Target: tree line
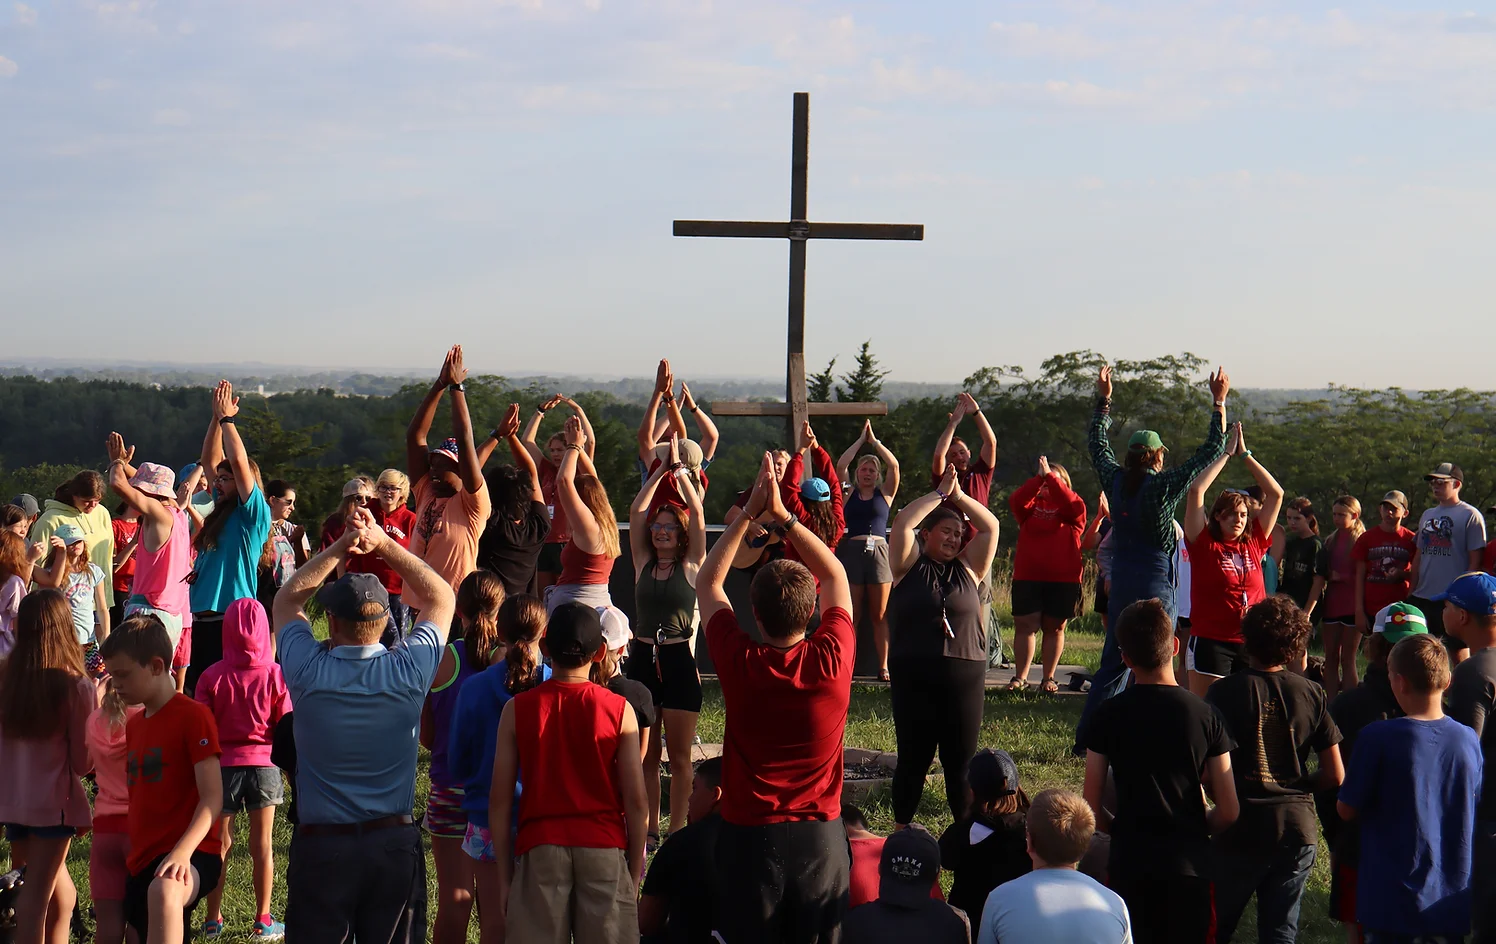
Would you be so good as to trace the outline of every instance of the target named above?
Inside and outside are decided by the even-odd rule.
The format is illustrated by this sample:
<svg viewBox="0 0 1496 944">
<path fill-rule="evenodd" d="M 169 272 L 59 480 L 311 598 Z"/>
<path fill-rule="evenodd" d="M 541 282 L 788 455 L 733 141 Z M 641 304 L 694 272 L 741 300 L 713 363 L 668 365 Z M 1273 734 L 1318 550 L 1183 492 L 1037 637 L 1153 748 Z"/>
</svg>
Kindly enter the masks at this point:
<svg viewBox="0 0 1496 944">
<path fill-rule="evenodd" d="M 1334 387 L 1325 392 L 1290 398 L 1231 394 L 1230 418 L 1245 421 L 1248 445 L 1292 495 L 1312 498 L 1327 531 L 1329 506 L 1339 494 L 1355 494 L 1370 512 L 1385 491 L 1396 488 L 1408 494 L 1415 512 L 1430 501 L 1422 476 L 1443 460 L 1466 469 L 1465 499 L 1483 508 L 1496 498 L 1496 480 L 1483 466 L 1496 432 L 1492 393 L 1464 389 L 1415 392 Z M 144 459 L 178 467 L 196 458 L 210 416 L 210 389 L 92 380 L 0 377 L 0 497 L 26 491 L 43 498 L 79 468 L 103 468 L 105 436 L 118 429 Z M 388 396 L 349 397 L 325 389 L 261 397 L 243 390 L 240 431 L 266 478 L 285 478 L 299 490 L 298 522 L 314 529 L 336 505 L 343 482 L 353 475 L 403 466 L 403 431 L 427 386 L 410 382 Z M 1099 487 L 1085 448 L 1101 354 L 1083 349 L 1050 357 L 1033 376 L 1016 367 L 984 367 L 961 382 L 983 408 L 1000 441 L 992 505 L 1003 516 L 1007 494 L 1033 474 L 1039 455 L 1064 464 L 1093 508 Z M 1205 359 L 1187 353 L 1114 362 L 1113 442 L 1121 449 L 1132 429 L 1155 429 L 1178 458 L 1193 452 L 1205 435 L 1210 408 Z M 621 518 L 638 486 L 635 435 L 645 404 L 604 391 L 567 391 L 587 410 L 598 436 L 597 467 Z M 903 399 L 873 423 L 880 440 L 900 459 L 904 481 L 901 502 L 929 489 L 930 452 L 952 409 L 951 397 Z M 708 520 L 719 522 L 738 491 L 750 485 L 763 450 L 784 445 L 784 422 L 771 418 L 723 417 L 716 420 L 723 438 L 709 473 Z M 808 380 L 812 400 L 877 401 L 887 375 L 866 343 L 840 375 L 833 362 Z M 479 436 L 498 422 L 509 402 L 520 402 L 525 416 L 556 390 L 535 381 L 520 386 L 501 376 L 470 378 L 467 398 Z M 828 417 L 815 424 L 818 438 L 834 457 L 857 437 L 862 420 Z M 538 437 L 542 442 L 565 421 L 562 410 L 548 415 Z M 1221 485 L 1249 485 L 1244 472 L 1231 465 Z M 431 437 L 445 436 L 449 417 L 442 408 Z M 977 449 L 970 419 L 957 431 Z M 1016 532 L 1009 526 L 1002 542 L 1009 547 Z"/>
</svg>

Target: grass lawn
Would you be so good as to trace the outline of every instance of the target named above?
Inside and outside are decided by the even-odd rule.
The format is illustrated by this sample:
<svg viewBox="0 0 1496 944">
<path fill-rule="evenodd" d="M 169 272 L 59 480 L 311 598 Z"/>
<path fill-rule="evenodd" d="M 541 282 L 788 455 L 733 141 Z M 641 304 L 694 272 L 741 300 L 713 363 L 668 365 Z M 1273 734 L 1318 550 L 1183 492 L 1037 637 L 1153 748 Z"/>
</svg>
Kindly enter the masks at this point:
<svg viewBox="0 0 1496 944">
<path fill-rule="evenodd" d="M 1049 786 L 1081 790 L 1084 764 L 1068 752 L 1083 699 L 992 691 L 987 694 L 981 744 L 1010 751 L 1017 763 L 1029 795 Z M 869 686 L 854 686 L 846 731 L 847 745 L 893 751 L 895 740 L 887 690 Z M 246 941 L 254 917 L 246 825 L 242 823 L 228 863 L 228 890 L 224 901 L 226 942 Z M 1328 854 L 1323 845 L 1301 908 L 1301 942 L 1339 942 L 1344 932 L 1328 919 Z M 1100 627 L 1090 613 L 1068 634 L 1065 662 L 1095 668 L 1101 647 Z M 950 823 L 940 779 L 934 777 L 926 789 L 917 820 L 937 834 Z M 723 706 L 720 689 L 711 681 L 707 686 L 699 733 L 704 742 L 721 742 L 724 724 Z M 72 844 L 68 866 L 87 909 L 86 885 L 89 841 L 86 837 Z M 893 826 L 886 794 L 869 802 L 866 811 L 875 831 L 886 832 Z M 276 821 L 276 870 L 283 880 L 290 831 L 284 820 Z M 1256 940 L 1254 909 L 1250 905 L 1235 940 Z M 424 751 L 418 775 L 416 809 L 423 810 L 427 788 Z M 284 883 L 277 880 L 273 909 L 278 918 L 284 914 Z M 435 873 L 428 860 L 428 878 L 433 903 L 435 894 Z M 469 939 L 478 940 L 475 920 Z M 8 859 L 8 847 L 0 843 L 0 850 Z M 195 917 L 202 920 L 201 905 Z"/>
</svg>

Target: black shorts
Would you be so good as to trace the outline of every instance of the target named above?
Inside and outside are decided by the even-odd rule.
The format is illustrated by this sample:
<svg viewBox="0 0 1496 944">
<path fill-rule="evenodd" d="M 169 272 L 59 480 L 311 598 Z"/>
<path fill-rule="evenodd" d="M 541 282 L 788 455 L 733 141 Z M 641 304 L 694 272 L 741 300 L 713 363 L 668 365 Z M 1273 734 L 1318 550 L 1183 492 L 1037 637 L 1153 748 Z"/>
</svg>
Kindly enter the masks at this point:
<svg viewBox="0 0 1496 944">
<path fill-rule="evenodd" d="M 557 542 L 548 542 L 543 544 L 537 558 L 536 569 L 538 573 L 560 574 L 562 570 L 560 556 L 565 544 Z"/>
<path fill-rule="evenodd" d="M 1321 625 L 1329 623 L 1336 624 L 1352 628 L 1356 627 L 1356 619 L 1353 613 L 1339 616 L 1324 616 L 1321 621 Z"/>
<path fill-rule="evenodd" d="M 1094 592 L 1093 611 L 1104 616 L 1108 613 L 1109 601 L 1109 596 L 1106 589 L 1106 582 L 1102 579 L 1098 578 L 1095 585 Z"/>
<path fill-rule="evenodd" d="M 135 928 L 141 941 L 148 940 L 149 908 L 149 890 L 157 869 L 167 856 L 163 855 L 152 860 L 143 871 L 129 875 L 126 880 L 123 907 L 127 924 Z M 222 872 L 222 859 L 216 854 L 194 851 L 190 857 L 190 864 L 198 873 L 200 879 L 198 893 L 183 909 L 183 930 L 190 935 L 192 930 L 190 916 L 197 903 L 217 886 Z"/>
<path fill-rule="evenodd" d="M 1189 617 L 1185 616 L 1177 617 L 1176 624 L 1176 635 L 1184 641 L 1183 645 L 1187 647 L 1190 636 L 1190 632 L 1191 622 Z"/>
<path fill-rule="evenodd" d="M 1191 637 L 1188 651 L 1187 668 L 1200 674 L 1221 677 L 1244 670 L 1246 666 L 1244 643 L 1235 643 L 1223 642 L 1202 637 Z"/>
<path fill-rule="evenodd" d="M 1077 615 L 1081 597 L 1081 587 L 1079 583 L 1015 580 L 1012 584 L 1012 612 L 1014 616 L 1025 616 L 1037 613 L 1052 619 L 1069 620 Z"/>
<path fill-rule="evenodd" d="M 628 660 L 625 666 L 626 676 L 645 685 L 649 689 L 657 708 L 700 713 L 702 703 L 702 686 L 693 650 L 695 642 L 694 636 L 691 641 L 655 646 L 635 640 L 630 643 Z"/>
</svg>

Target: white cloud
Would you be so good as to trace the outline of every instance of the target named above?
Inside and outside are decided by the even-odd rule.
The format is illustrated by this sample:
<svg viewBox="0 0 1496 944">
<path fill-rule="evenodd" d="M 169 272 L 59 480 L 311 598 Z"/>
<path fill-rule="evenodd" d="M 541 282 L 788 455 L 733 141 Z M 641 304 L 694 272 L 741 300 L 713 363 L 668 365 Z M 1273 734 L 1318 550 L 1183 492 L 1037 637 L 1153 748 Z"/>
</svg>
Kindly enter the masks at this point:
<svg viewBox="0 0 1496 944">
<path fill-rule="evenodd" d="M 174 127 L 182 127 L 191 124 L 191 116 L 186 110 L 177 108 L 158 109 L 153 116 L 152 123 L 157 126 Z"/>
<path fill-rule="evenodd" d="M 15 76 L 19 70 L 18 64 L 14 61 L 0 54 L 0 78 L 10 78 Z"/>
<path fill-rule="evenodd" d="M 31 26 L 36 24 L 38 16 L 37 11 L 33 8 L 22 2 L 16 2 L 13 4 L 15 16 L 15 21 L 18 25 L 25 26 Z"/>
</svg>

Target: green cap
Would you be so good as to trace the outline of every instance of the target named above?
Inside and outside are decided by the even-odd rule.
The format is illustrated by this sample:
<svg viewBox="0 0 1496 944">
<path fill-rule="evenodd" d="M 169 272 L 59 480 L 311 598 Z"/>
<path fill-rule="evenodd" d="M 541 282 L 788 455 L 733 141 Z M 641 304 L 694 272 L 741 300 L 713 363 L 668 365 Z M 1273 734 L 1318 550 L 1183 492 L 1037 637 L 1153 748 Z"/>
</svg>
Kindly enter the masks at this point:
<svg viewBox="0 0 1496 944">
<path fill-rule="evenodd" d="M 1133 433 L 1129 440 L 1129 449 L 1148 450 L 1167 450 L 1158 434 L 1151 430 L 1140 430 Z"/>
<path fill-rule="evenodd" d="M 1382 634 L 1389 643 L 1394 644 L 1411 635 L 1428 633 L 1427 625 L 1424 615 L 1420 609 L 1410 604 L 1400 602 L 1389 605 L 1376 614 L 1371 632 Z"/>
</svg>

